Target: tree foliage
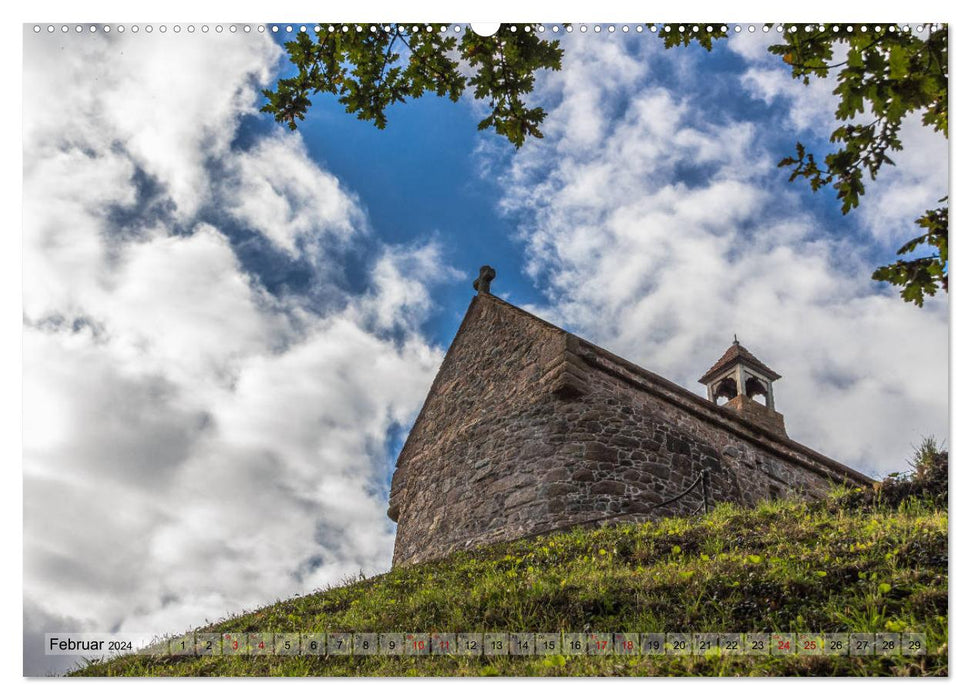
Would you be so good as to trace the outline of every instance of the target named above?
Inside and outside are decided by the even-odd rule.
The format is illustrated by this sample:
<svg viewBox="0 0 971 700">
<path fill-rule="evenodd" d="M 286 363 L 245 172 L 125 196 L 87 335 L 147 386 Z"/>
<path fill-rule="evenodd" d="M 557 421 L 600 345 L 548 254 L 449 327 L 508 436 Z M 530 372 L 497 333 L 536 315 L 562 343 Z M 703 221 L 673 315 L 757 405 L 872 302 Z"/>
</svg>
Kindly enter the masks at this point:
<svg viewBox="0 0 971 700">
<path fill-rule="evenodd" d="M 383 26 L 352 26 L 335 28 L 321 27 L 314 37 L 303 32 L 285 46 L 298 74 L 279 80 L 275 90 L 263 91 L 268 101 L 261 110 L 273 114 L 276 120 L 295 128 L 311 106 L 313 94 L 324 93 L 335 95 L 346 110 L 382 129 L 387 125 L 387 108 L 393 104 L 419 98 L 428 92 L 457 101 L 462 94 L 470 90 L 476 99 L 487 101 L 491 112 L 477 124 L 480 130 L 493 129 L 519 148 L 528 136 L 542 138 L 540 127 L 547 113 L 541 107 L 527 105 L 526 98 L 533 90 L 536 72 L 542 69 L 560 70 L 562 52 L 557 42 L 540 39 L 532 25 L 503 25 L 494 36 L 482 37 L 467 27 L 459 38 L 448 28 L 398 24 Z"/>
</svg>

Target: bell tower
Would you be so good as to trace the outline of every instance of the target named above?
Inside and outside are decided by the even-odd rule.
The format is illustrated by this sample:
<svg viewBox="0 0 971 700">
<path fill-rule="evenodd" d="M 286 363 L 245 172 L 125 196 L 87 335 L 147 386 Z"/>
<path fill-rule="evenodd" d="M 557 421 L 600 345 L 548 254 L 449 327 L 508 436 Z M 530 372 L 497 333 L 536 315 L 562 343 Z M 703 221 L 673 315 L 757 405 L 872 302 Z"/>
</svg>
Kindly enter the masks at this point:
<svg viewBox="0 0 971 700">
<path fill-rule="evenodd" d="M 724 398 L 723 407 L 736 412 L 745 418 L 775 433 L 786 436 L 783 415 L 775 410 L 773 383 L 781 377 L 740 344 L 736 336 L 733 342 L 722 356 L 698 381 L 707 387 L 708 399 L 717 405 Z"/>
</svg>

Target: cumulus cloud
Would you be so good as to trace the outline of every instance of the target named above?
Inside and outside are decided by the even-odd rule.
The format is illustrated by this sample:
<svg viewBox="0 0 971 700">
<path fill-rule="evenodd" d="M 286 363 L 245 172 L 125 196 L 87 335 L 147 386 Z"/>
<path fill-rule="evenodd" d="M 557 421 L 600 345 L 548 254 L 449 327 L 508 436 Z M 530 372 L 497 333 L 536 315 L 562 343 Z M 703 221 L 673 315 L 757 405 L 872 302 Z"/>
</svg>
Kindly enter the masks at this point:
<svg viewBox="0 0 971 700">
<path fill-rule="evenodd" d="M 458 279 L 462 276 L 456 269 L 443 264 L 441 246 L 436 240 L 416 246 L 387 246 L 372 268 L 373 285 L 371 291 L 358 300 L 353 308 L 356 318 L 368 326 L 386 331 L 407 330 L 415 321 L 428 315 L 434 304 L 426 286 L 413 284 L 412 278 L 416 277 L 433 282 L 444 282 Z"/>
<path fill-rule="evenodd" d="M 234 137 L 239 117 L 256 110 L 252 84 L 267 82 L 282 50 L 271 41 L 257 42 L 243 35 L 149 34 L 105 37 L 99 34 L 72 37 L 55 34 L 24 37 L 32 61 L 28 68 L 35 80 L 24 79 L 25 105 L 30 105 L 29 118 L 25 118 L 24 141 L 26 151 L 38 155 L 55 155 L 71 146 L 93 151 L 125 150 L 133 164 L 143 168 L 165 186 L 180 215 L 191 217 L 210 189 L 206 160 L 226 151 Z M 72 130 L 64 130 L 64 120 L 71 120 Z M 42 158 L 24 159 L 28 167 Z"/>
<path fill-rule="evenodd" d="M 104 36 L 25 36 L 24 230 L 24 423 L 25 671 L 32 674 L 62 669 L 62 659 L 37 654 L 44 631 L 177 631 L 219 616 L 335 582 L 346 575 L 383 570 L 390 562 L 394 531 L 385 514 L 390 461 L 386 446 L 389 431 L 412 420 L 442 355 L 418 330 L 432 307 L 427 286 L 450 276 L 436 244 L 388 247 L 370 239 L 366 214 L 353 194 L 311 161 L 298 135 L 258 134 L 243 145 L 234 143 L 242 115 L 252 113 L 281 52 L 270 39 L 253 36 Z M 328 286 L 330 298 L 268 291 L 253 268 L 243 263 L 230 224 L 249 230 L 323 278 L 333 277 L 337 251 L 354 244 L 366 246 L 363 295 Z"/>
<path fill-rule="evenodd" d="M 224 196 L 233 215 L 268 238 L 291 255 L 297 255 L 297 244 L 302 240 L 313 246 L 325 235 L 337 242 L 345 242 L 367 225 L 354 197 L 343 190 L 335 176 L 322 170 L 310 159 L 299 136 L 283 132 L 263 139 L 253 148 L 235 153 L 226 166 L 232 175 L 225 184 Z"/>
<path fill-rule="evenodd" d="M 526 269 L 547 292 L 548 302 L 536 311 L 701 394 L 697 379 L 728 346 L 734 332 L 760 358 L 783 375 L 775 395 L 793 438 L 869 473 L 899 470 L 922 435 L 947 436 L 947 302 L 938 298 L 921 310 L 901 302 L 894 291 L 873 285 L 868 274 L 877 264 L 866 256 L 867 228 L 848 218 L 835 230 L 802 204 L 796 186 L 787 186 L 774 165 L 780 156 L 769 149 L 794 140 L 791 130 L 770 129 L 707 97 L 716 80 L 733 81 L 727 88 L 752 87 L 752 67 L 733 77 L 711 78 L 701 67 L 692 80 L 674 84 L 664 78 L 664 63 L 674 58 L 653 44 L 603 37 L 598 41 L 569 40 L 565 46 L 563 74 L 588 76 L 586 86 L 557 75 L 543 81 L 550 109 L 544 143 L 528 143 L 512 160 L 502 178 L 505 212 L 522 222 L 519 233 L 527 249 Z M 910 172 L 922 185 L 946 175 L 946 159 L 929 159 L 916 148 L 909 156 L 920 161 Z M 728 45 L 758 64 L 760 53 L 732 37 Z M 651 69 L 629 70 L 620 52 L 635 56 Z M 790 116 L 802 109 L 799 102 L 788 102 Z M 587 141 L 586 133 L 596 133 L 595 148 Z"/>
<path fill-rule="evenodd" d="M 757 31 L 753 33 L 745 32 L 731 36 L 726 43 L 728 49 L 746 59 L 746 68 L 741 77 L 741 85 L 749 95 L 768 104 L 777 102 L 786 104 L 789 108 L 785 113 L 787 126 L 804 136 L 809 135 L 827 139 L 833 128 L 831 119 L 839 99 L 833 92 L 836 85 L 836 72 L 823 79 L 814 79 L 808 86 L 792 78 L 791 69 L 776 55 L 768 52 L 768 47 L 783 41 L 776 31 L 765 32 Z M 844 46 L 838 43 L 834 48 L 833 64 L 841 63 L 846 53 Z"/>
</svg>

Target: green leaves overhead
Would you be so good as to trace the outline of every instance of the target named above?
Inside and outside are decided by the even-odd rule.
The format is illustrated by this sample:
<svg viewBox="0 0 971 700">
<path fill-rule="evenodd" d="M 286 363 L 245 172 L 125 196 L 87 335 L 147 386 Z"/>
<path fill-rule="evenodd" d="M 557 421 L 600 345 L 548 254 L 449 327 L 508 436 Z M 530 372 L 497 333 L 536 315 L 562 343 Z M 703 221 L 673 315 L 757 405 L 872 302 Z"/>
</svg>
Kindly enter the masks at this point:
<svg viewBox="0 0 971 700">
<path fill-rule="evenodd" d="M 492 113 L 478 124 L 479 130 L 493 128 L 519 148 L 523 144 L 527 135 L 537 138 L 544 137 L 538 128 L 547 114 L 541 107 L 526 107 L 524 97 L 532 92 L 535 81 L 535 72 L 542 68 L 560 70 L 562 51 L 556 41 L 549 42 L 538 38 L 534 32 L 514 31 L 504 24 L 497 34 L 490 37 L 481 37 L 468 29 L 462 38 L 461 54 L 477 72 L 470 80 L 476 98 L 489 100 Z"/>
<path fill-rule="evenodd" d="M 542 108 L 525 104 L 534 86 L 536 71 L 543 69 L 560 70 L 562 52 L 557 42 L 540 39 L 531 25 L 503 25 L 495 35 L 483 38 L 467 28 L 460 38 L 451 32 L 428 31 L 425 26 L 390 25 L 388 31 L 378 27 L 353 26 L 347 31 L 329 31 L 323 26 L 312 39 L 310 33 L 301 33 L 285 46 L 298 75 L 279 80 L 275 90 L 264 90 L 267 101 L 261 111 L 273 114 L 276 120 L 296 130 L 298 121 L 304 119 L 316 93 L 333 93 L 348 112 L 383 129 L 387 124 L 387 107 L 420 97 L 429 92 L 456 101 L 469 89 L 477 99 L 487 100 L 491 111 L 478 125 L 479 130 L 492 128 L 519 148 L 528 136 L 543 138 L 539 127 L 547 114 Z"/>
</svg>

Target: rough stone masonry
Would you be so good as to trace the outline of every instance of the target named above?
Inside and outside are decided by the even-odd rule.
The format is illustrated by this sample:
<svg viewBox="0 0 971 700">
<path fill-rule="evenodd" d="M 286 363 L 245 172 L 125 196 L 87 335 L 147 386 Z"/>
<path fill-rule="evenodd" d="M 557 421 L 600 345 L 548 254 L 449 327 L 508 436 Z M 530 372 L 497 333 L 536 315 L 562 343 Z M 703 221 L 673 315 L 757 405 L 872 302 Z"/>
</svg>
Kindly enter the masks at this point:
<svg viewBox="0 0 971 700">
<path fill-rule="evenodd" d="M 398 523 L 393 562 L 395 567 L 439 558 L 451 552 L 584 524 L 698 513 L 720 500 L 746 504 L 793 494 L 818 497 L 836 484 L 869 485 L 871 479 L 786 437 L 782 416 L 774 410 L 771 382 L 779 377 L 736 342 L 701 380 L 708 385 L 708 400 L 598 347 L 490 294 L 490 284 L 496 273 L 486 265 L 475 285 L 479 295 L 474 297 L 398 459 L 391 487 L 389 517 Z"/>
</svg>

